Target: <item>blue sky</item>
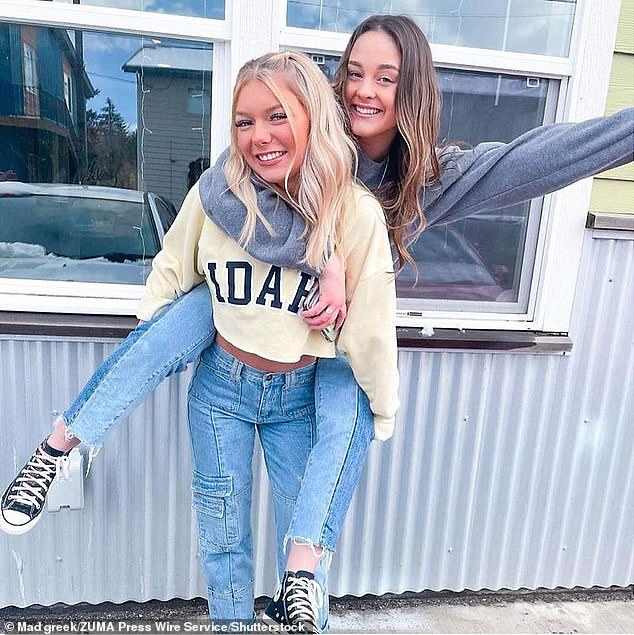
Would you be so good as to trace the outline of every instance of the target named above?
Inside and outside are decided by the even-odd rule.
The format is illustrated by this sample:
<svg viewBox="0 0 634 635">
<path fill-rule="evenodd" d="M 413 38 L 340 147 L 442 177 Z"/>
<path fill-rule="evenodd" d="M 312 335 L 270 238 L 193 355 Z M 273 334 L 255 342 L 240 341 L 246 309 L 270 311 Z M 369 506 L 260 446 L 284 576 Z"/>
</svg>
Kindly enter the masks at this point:
<svg viewBox="0 0 634 635">
<path fill-rule="evenodd" d="M 136 129 L 137 122 L 136 101 L 136 75 L 132 73 L 127 73 L 122 70 L 123 65 L 141 46 L 141 37 L 128 37 L 91 33 L 84 33 L 84 60 L 86 69 L 94 88 L 99 89 L 100 94 L 88 101 L 87 108 L 99 111 L 105 103 L 107 97 L 110 97 L 132 130 Z"/>
</svg>

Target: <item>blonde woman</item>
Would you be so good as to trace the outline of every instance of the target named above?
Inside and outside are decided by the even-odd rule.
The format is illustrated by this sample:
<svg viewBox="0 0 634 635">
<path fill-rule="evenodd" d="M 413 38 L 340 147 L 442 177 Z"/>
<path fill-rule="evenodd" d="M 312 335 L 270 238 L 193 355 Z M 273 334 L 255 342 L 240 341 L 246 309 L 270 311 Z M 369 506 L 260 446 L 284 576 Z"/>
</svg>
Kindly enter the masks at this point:
<svg viewBox="0 0 634 635">
<path fill-rule="evenodd" d="M 302 518 L 302 534 L 289 533 L 288 540 L 318 538 L 331 512 L 342 464 L 332 458 L 348 450 L 348 435 L 330 435 L 329 452 L 310 459 L 315 436 L 315 363 L 318 358 L 335 358 L 335 346 L 296 315 L 313 280 L 296 269 L 268 265 L 250 256 L 244 248 L 253 237 L 257 222 L 268 224 L 258 208 L 253 178 L 287 200 L 306 226 L 306 263 L 317 269 L 322 268 L 334 249 L 345 263 L 348 315 L 337 341 L 368 399 L 378 429 L 392 425 L 398 403 L 395 326 L 395 290 L 391 254 L 383 210 L 369 191 L 353 184 L 351 176 L 354 149 L 345 133 L 342 118 L 324 77 L 308 58 L 296 53 L 275 53 L 251 61 L 240 70 L 234 90 L 232 144 L 224 169 L 230 189 L 246 208 L 246 219 L 239 242 L 229 237 L 205 213 L 198 187 L 190 191 L 154 262 L 138 317 L 145 320 L 205 279 L 210 290 L 216 329 L 216 341 L 203 353 L 190 387 L 188 410 L 192 444 L 194 504 L 198 515 L 200 550 L 208 584 L 210 613 L 214 620 L 251 620 L 253 609 L 253 571 L 250 530 L 251 468 L 255 434 L 259 436 L 272 486 L 279 543 L 283 543 L 294 514 Z M 282 584 L 286 621 L 313 633 L 326 626 L 325 572 L 301 571 L 285 571 Z M 301 511 L 295 508 L 302 480 L 318 485 L 311 500 L 304 499 Z M 337 401 L 336 389 L 328 397 Z"/>
</svg>

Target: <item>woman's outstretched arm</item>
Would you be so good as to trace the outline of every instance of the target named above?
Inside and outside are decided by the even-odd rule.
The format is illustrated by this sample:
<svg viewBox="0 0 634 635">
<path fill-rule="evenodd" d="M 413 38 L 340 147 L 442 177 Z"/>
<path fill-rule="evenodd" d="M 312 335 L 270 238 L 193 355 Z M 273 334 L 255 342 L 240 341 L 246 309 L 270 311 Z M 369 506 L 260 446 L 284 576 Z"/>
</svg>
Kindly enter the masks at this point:
<svg viewBox="0 0 634 635">
<path fill-rule="evenodd" d="M 451 223 L 483 211 L 488 211 L 519 203 L 548 194 L 582 179 L 634 160 L 634 108 L 628 108 L 608 117 L 603 117 L 576 123 L 564 123 L 542 126 L 529 131 L 509 143 L 483 143 L 470 150 L 461 150 L 455 147 L 449 147 L 440 153 L 442 172 L 439 184 L 427 188 L 420 194 L 428 225 Z"/>
</svg>

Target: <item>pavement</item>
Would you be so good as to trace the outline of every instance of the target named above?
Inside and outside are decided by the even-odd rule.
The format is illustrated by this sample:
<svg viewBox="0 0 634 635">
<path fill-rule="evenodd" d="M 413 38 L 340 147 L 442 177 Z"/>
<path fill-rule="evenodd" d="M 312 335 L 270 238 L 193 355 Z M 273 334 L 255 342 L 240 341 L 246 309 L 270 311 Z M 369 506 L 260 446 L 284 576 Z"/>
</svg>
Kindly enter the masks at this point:
<svg viewBox="0 0 634 635">
<path fill-rule="evenodd" d="M 331 599 L 331 633 L 634 633 L 634 589 L 624 589 L 587 591 L 437 594 Z M 0 633 L 29 632 L 63 632 L 64 624 L 92 623 L 94 629 L 85 632 L 105 632 L 96 623 L 111 619 L 116 625 L 126 623 L 148 625 L 144 632 L 156 632 L 164 629 L 152 627 L 157 623 L 181 624 L 180 632 L 187 631 L 183 627 L 189 620 L 206 625 L 206 604 L 203 599 L 160 602 L 88 605 L 19 608 L 11 607 L 0 609 Z M 57 623 L 57 628 L 34 630 L 28 627 Z M 126 626 L 110 632 L 131 632 Z"/>
<path fill-rule="evenodd" d="M 376 606 L 365 609 L 351 606 L 343 609 L 335 609 L 332 614 L 332 632 L 361 633 L 584 633 L 634 633 L 634 598 L 631 590 L 620 592 L 554 594 L 460 595 L 454 597 L 404 600 L 391 600 L 398 605 L 390 606 L 389 600 L 382 609 Z"/>
</svg>

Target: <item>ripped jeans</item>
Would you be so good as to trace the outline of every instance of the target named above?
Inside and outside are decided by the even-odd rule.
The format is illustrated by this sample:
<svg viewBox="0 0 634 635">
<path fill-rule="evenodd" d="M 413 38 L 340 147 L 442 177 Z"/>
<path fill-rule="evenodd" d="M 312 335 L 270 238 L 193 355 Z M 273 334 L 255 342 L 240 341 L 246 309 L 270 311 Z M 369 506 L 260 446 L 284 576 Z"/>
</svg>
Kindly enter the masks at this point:
<svg viewBox="0 0 634 635">
<path fill-rule="evenodd" d="M 373 419 L 366 396 L 356 383 L 349 365 L 343 358 L 321 359 L 317 362 L 314 383 L 315 426 L 309 451 L 303 451 L 302 488 L 288 499 L 297 499 L 296 504 L 276 505 L 278 573 L 282 576 L 286 557 L 285 552 L 289 540 L 323 547 L 330 553 L 334 552 L 346 513 L 362 472 L 370 442 L 373 436 Z M 215 336 L 209 291 L 207 284 L 202 284 L 166 307 L 151 320 L 137 327 L 99 367 L 62 417 L 71 433 L 93 449 L 100 447 L 110 428 L 126 416 L 168 376 L 183 370 L 209 347 Z M 325 565 L 316 572 L 317 581 L 326 589 Z M 244 601 L 252 607 L 252 587 Z M 269 462 L 267 468 L 272 483 L 275 477 Z M 194 477 L 193 488 L 196 497 L 197 482 Z M 326 565 L 329 557 L 322 559 Z M 208 350 L 202 358 L 207 359 Z"/>
<path fill-rule="evenodd" d="M 188 364 L 197 360 L 202 351 L 213 342 L 215 335 L 209 291 L 206 284 L 201 284 L 160 311 L 149 321 L 137 326 L 107 359 L 98 367 L 74 401 L 62 415 L 62 419 L 73 435 L 92 448 L 100 448 L 106 435 L 112 426 L 130 413 L 166 378 L 175 373 L 185 370 Z"/>
<path fill-rule="evenodd" d="M 372 435 L 372 420 L 365 395 L 361 390 L 334 392 L 322 389 L 320 404 L 332 403 L 349 408 L 352 415 L 347 432 L 333 430 L 332 419 L 316 423 L 316 382 L 322 362 L 329 362 L 337 368 L 333 376 L 349 366 L 341 360 L 327 360 L 287 373 L 268 373 L 251 368 L 215 344 L 203 353 L 188 394 L 188 409 L 193 461 L 192 487 L 199 528 L 199 547 L 207 581 L 210 614 L 213 620 L 251 620 L 254 596 L 251 527 L 252 458 L 256 431 L 263 450 L 266 467 L 272 489 L 276 522 L 278 573 L 282 578 L 289 540 L 326 548 L 315 576 L 323 592 L 319 623 L 321 630 L 327 626 L 327 569 L 349 504 L 361 471 Z"/>
</svg>

